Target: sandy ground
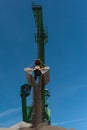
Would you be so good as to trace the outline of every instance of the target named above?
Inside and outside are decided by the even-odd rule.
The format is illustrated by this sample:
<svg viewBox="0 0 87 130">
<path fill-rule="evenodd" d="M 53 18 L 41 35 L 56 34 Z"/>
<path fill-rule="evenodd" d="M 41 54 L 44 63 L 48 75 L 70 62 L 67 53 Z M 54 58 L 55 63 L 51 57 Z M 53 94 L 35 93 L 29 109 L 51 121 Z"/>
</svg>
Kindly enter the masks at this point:
<svg viewBox="0 0 87 130">
<path fill-rule="evenodd" d="M 43 124 L 40 125 L 36 128 L 22 128 L 18 130 L 67 130 L 67 129 L 60 127 L 47 125 L 41 125 Z"/>
<path fill-rule="evenodd" d="M 43 127 L 35 129 L 37 128 L 22 128 L 19 130 L 68 130 L 64 128 L 60 128 L 56 126 L 45 126 Z"/>
<path fill-rule="evenodd" d="M 37 126 L 38 127 L 32 128 L 32 125 L 28 123 L 22 122 L 20 122 L 16 124 L 11 127 L 7 128 L 0 128 L 0 130 L 75 130 L 73 129 L 67 129 L 62 127 L 54 126 L 49 125 L 45 124 L 42 123 Z"/>
</svg>

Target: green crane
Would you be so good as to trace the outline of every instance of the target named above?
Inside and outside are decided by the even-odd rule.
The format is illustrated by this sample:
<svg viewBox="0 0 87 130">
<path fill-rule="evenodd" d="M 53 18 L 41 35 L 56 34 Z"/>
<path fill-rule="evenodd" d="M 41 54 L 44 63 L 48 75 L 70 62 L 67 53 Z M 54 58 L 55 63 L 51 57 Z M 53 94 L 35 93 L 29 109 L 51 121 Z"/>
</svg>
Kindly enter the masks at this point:
<svg viewBox="0 0 87 130">
<path fill-rule="evenodd" d="M 28 108 L 26 101 L 27 96 L 31 95 L 30 94 L 30 91 L 32 87 L 32 85 L 28 84 L 22 85 L 21 88 L 21 93 L 22 105 L 22 109 L 23 121 L 32 123 L 33 124 L 37 124 L 36 118 L 41 118 L 39 119 L 38 120 L 39 124 L 41 122 L 45 122 L 49 124 L 50 124 L 50 111 L 48 107 L 48 101 L 47 103 L 48 98 L 50 95 L 48 89 L 46 89 L 44 83 L 43 85 L 42 80 L 41 82 L 35 85 L 35 83 L 33 83 L 33 86 L 35 86 L 33 91 L 33 102 L 32 106 L 29 106 Z M 41 68 L 45 67 L 45 53 L 44 55 L 45 51 L 44 46 L 47 41 L 47 34 L 44 30 L 44 28 L 42 16 L 42 7 L 41 5 L 37 5 L 33 4 L 32 7 L 32 11 L 33 9 L 34 16 L 36 27 L 37 33 L 35 35 L 35 39 L 37 43 L 37 60 L 38 58 L 41 64 L 40 65 Z M 37 90 L 35 89 L 38 88 Z"/>
</svg>

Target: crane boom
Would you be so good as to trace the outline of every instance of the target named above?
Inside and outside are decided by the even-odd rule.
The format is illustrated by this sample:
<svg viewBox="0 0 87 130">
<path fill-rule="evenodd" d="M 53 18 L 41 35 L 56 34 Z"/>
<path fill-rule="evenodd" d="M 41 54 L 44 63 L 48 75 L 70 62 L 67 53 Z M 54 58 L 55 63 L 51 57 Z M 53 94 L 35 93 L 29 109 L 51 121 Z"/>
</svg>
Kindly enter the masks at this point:
<svg viewBox="0 0 87 130">
<path fill-rule="evenodd" d="M 44 51 L 44 45 L 47 41 L 47 34 L 44 30 L 43 20 L 42 17 L 42 6 L 40 5 L 33 5 L 32 7 L 34 15 L 36 27 L 37 28 L 37 32 L 35 36 L 35 37 L 37 44 L 38 49 L 37 47 L 37 49 L 38 53 L 37 51 L 37 56 L 41 61 L 43 64 L 45 61 L 44 56 L 45 58 L 44 54 L 45 56 Z"/>
</svg>

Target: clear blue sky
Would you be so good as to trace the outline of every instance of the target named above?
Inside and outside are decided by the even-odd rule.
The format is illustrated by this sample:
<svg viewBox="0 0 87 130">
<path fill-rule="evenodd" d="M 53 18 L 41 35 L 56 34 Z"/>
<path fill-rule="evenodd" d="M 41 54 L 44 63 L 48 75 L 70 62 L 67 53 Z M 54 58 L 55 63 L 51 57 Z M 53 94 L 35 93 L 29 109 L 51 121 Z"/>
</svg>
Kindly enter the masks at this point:
<svg viewBox="0 0 87 130">
<path fill-rule="evenodd" d="M 87 0 L 36 0 L 36 2 L 40 2 L 43 6 L 43 11 L 44 25 L 48 27 L 48 43 L 46 44 L 45 51 L 46 51 L 45 56 L 46 65 L 50 67 L 51 70 L 50 75 L 50 82 L 48 86 L 46 86 L 50 89 L 51 96 L 49 100 L 49 104 L 51 111 L 51 116 L 52 124 L 62 126 L 68 128 L 74 128 L 77 130 L 87 130 L 87 71 Z M 25 77 L 24 68 L 31 64 L 36 57 L 36 46 L 34 38 L 34 33 L 36 32 L 33 14 L 31 5 L 32 5 L 31 0 L 0 0 L 0 127 L 5 127 L 10 126 L 22 120 L 21 109 L 20 86 L 27 82 Z"/>
</svg>

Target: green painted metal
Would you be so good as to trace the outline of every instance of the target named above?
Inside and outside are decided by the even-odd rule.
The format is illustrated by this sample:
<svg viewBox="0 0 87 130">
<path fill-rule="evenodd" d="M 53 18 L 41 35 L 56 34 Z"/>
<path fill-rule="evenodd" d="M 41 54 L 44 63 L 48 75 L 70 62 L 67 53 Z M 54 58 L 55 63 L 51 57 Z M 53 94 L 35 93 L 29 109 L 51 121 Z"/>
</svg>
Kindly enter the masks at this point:
<svg viewBox="0 0 87 130">
<path fill-rule="evenodd" d="M 21 86 L 21 90 L 20 94 L 22 103 L 22 111 L 23 121 L 27 122 L 31 121 L 30 120 L 28 116 L 28 113 L 29 115 L 31 111 L 30 110 L 29 112 L 30 108 L 31 107 L 27 108 L 26 98 L 28 98 L 26 97 L 30 95 L 30 91 L 31 87 L 29 84 L 25 84 Z M 28 109 L 29 109 L 29 110 L 28 111 Z"/>
<path fill-rule="evenodd" d="M 26 103 L 26 98 L 24 94 L 22 97 L 22 109 L 23 121 L 26 121 L 27 123 L 27 113 L 26 108 L 27 110 Z"/>
<path fill-rule="evenodd" d="M 32 7 L 34 15 L 35 21 L 37 32 L 35 36 L 35 37 L 37 44 L 38 49 L 36 50 L 38 51 L 37 54 L 37 58 L 39 58 L 43 64 L 44 62 L 45 64 L 45 55 L 44 51 L 45 53 L 44 46 L 44 45 L 47 41 L 47 33 L 45 33 L 43 24 L 42 13 L 42 6 L 40 5 L 33 5 Z"/>
<path fill-rule="evenodd" d="M 32 123 L 32 111 L 33 113 L 32 108 L 33 110 L 32 106 L 28 106 L 27 109 L 27 121 L 31 123 Z"/>
<path fill-rule="evenodd" d="M 45 102 L 44 105 L 45 117 L 48 122 L 49 125 L 51 121 L 49 120 L 51 120 L 50 117 L 50 109 L 48 107 L 48 99 L 50 95 L 49 91 L 47 91 L 49 90 L 45 88 L 44 91 Z"/>
</svg>

